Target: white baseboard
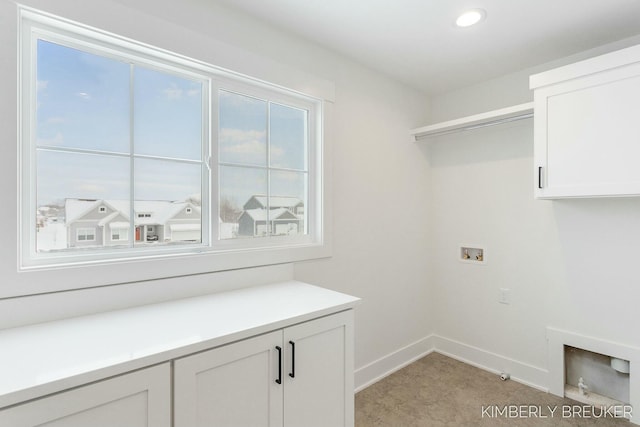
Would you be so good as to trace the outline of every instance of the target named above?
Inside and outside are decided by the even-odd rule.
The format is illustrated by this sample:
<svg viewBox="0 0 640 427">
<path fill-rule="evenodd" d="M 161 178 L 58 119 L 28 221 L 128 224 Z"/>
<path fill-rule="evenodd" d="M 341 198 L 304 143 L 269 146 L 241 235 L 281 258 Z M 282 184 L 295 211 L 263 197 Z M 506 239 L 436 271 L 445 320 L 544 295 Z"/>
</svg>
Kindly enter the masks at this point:
<svg viewBox="0 0 640 427">
<path fill-rule="evenodd" d="M 475 347 L 453 340 L 444 337 L 433 335 L 432 340 L 434 344 L 434 351 L 489 372 L 498 374 L 503 372 L 509 373 L 512 380 L 545 392 L 549 392 L 548 381 L 548 370 L 544 369 Z"/>
<path fill-rule="evenodd" d="M 512 380 L 545 392 L 549 391 L 548 382 L 549 374 L 547 370 L 537 367 L 469 345 L 453 340 L 432 334 L 392 353 L 355 370 L 355 384 L 357 392 L 369 386 L 413 362 L 435 351 L 452 358 L 487 371 L 498 374 L 502 372 L 509 373 Z"/>
<path fill-rule="evenodd" d="M 355 392 L 362 390 L 389 375 L 434 351 L 432 340 L 433 334 L 419 340 L 381 358 L 355 370 Z"/>
</svg>

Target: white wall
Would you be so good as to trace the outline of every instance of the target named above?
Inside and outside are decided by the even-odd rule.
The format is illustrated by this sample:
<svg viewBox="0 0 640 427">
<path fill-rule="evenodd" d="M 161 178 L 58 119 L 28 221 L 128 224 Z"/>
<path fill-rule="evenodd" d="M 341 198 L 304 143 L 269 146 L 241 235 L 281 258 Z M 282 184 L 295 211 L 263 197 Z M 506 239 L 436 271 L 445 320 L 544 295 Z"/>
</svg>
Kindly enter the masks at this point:
<svg viewBox="0 0 640 427">
<path fill-rule="evenodd" d="M 430 220 L 428 198 L 430 183 L 428 163 L 422 152 L 423 148 L 409 142 L 408 130 L 419 125 L 426 100 L 416 96 L 408 96 L 396 86 L 358 67 L 345 67 L 336 80 L 335 139 L 333 146 L 333 173 L 334 249 L 332 259 L 295 264 L 295 276 L 299 279 L 356 295 L 365 301 L 356 311 L 356 369 L 377 361 L 378 365 L 356 377 L 356 384 L 360 386 L 410 357 L 422 353 L 424 349 L 420 344 L 396 358 L 391 354 L 420 340 L 432 333 L 430 301 L 428 234 Z"/>
<path fill-rule="evenodd" d="M 426 97 L 379 74 L 310 43 L 293 38 L 246 16 L 236 13 L 207 0 L 193 0 L 177 2 L 98 0 L 87 2 L 68 0 L 25 0 L 25 4 L 205 61 L 282 84 L 295 79 L 295 86 L 303 90 L 306 83 L 312 82 L 311 90 L 328 93 L 335 87 L 335 101 L 331 113 L 333 132 L 326 137 L 333 148 L 333 183 L 334 257 L 328 260 L 306 263 L 295 266 L 295 278 L 364 298 L 356 313 L 356 368 L 366 364 L 428 335 L 433 329 L 428 309 L 429 299 L 427 235 L 429 171 L 420 146 L 408 143 L 408 129 L 425 123 L 428 104 Z M 292 265 L 246 271 L 219 273 L 41 296 L 0 301 L 0 328 L 216 291 L 294 276 Z M 0 94 L 0 132 L 6 145 L 3 149 L 0 190 L 5 201 L 16 204 L 16 99 L 16 8 L 12 1 L 0 0 Z M 0 277 L 9 278 L 16 274 L 16 236 L 12 235 L 1 248 Z M 16 224 L 16 214 L 12 209 L 1 212 L 3 224 Z"/>
<path fill-rule="evenodd" d="M 545 388 L 550 384 L 544 374 L 548 368 L 546 327 L 552 327 L 633 347 L 640 347 L 640 335 L 632 332 L 640 319 L 637 302 L 640 296 L 637 268 L 638 244 L 640 237 L 640 198 L 542 201 L 533 199 L 533 137 L 532 120 L 522 122 L 442 137 L 429 144 L 426 155 L 432 171 L 432 281 L 436 333 L 448 347 L 469 358 L 484 359 L 491 369 L 515 371 L 524 380 Z M 436 121 L 528 101 L 533 97 L 528 92 L 528 74 L 552 67 L 548 64 L 433 99 L 431 106 Z M 482 266 L 460 263 L 456 258 L 459 243 L 478 243 L 488 246 L 488 265 Z M 586 57 L 638 42 L 637 38 L 580 55 Z M 499 288 L 511 288 L 512 304 L 498 304 Z M 552 65 L 571 62 L 577 58 L 568 58 Z"/>
</svg>

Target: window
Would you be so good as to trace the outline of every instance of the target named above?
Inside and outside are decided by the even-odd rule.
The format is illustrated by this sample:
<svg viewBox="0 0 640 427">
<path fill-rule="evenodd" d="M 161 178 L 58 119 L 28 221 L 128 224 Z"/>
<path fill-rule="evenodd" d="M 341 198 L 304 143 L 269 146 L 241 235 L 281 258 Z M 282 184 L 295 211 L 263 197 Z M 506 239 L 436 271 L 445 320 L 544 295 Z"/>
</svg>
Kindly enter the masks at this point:
<svg viewBox="0 0 640 427">
<path fill-rule="evenodd" d="M 111 229 L 111 239 L 114 241 L 128 241 L 128 236 L 129 232 L 128 227 L 126 228 L 117 228 L 117 227 Z"/>
<path fill-rule="evenodd" d="M 322 245 L 320 152 L 321 101 L 301 94 L 240 76 L 212 66 L 65 21 L 23 10 L 22 59 L 22 146 L 21 267 L 26 268 L 55 267 L 192 254 L 218 256 L 226 252 L 237 254 L 245 250 L 291 248 Z"/>
<path fill-rule="evenodd" d="M 87 228 L 78 228 L 76 231 L 76 238 L 77 242 L 93 242 L 96 240 L 95 237 L 95 229 Z"/>
</svg>

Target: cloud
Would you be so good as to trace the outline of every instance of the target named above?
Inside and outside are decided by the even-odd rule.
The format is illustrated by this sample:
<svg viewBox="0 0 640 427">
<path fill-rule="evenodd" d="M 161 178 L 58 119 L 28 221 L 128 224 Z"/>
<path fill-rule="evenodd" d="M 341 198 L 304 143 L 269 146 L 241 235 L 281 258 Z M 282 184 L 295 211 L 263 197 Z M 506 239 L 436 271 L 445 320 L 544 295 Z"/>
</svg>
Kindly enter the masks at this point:
<svg viewBox="0 0 640 427">
<path fill-rule="evenodd" d="M 172 87 L 162 90 L 168 100 L 177 100 L 182 98 L 183 94 L 184 91 L 174 85 L 172 85 Z"/>
<path fill-rule="evenodd" d="M 255 158 L 250 156 L 258 156 L 262 159 L 265 155 L 266 145 L 266 131 L 246 130 L 227 128 L 220 129 L 220 149 L 223 153 L 247 156 L 250 160 Z M 272 164 L 277 163 L 287 155 L 283 148 L 271 145 L 270 155 Z"/>
<path fill-rule="evenodd" d="M 177 86 L 174 82 L 167 88 L 161 91 L 168 100 L 181 100 L 184 96 L 191 97 L 200 96 L 201 90 L 197 88 L 186 90 Z"/>
<path fill-rule="evenodd" d="M 241 143 L 230 145 L 223 144 L 222 151 L 225 153 L 229 153 L 249 155 L 253 155 L 257 154 L 264 155 L 265 149 L 265 145 L 261 142 L 256 140 L 252 140 Z"/>
<path fill-rule="evenodd" d="M 37 91 L 42 91 L 47 89 L 49 81 L 38 80 L 37 83 Z"/>
<path fill-rule="evenodd" d="M 89 93 L 83 92 L 79 92 L 75 95 L 84 100 L 89 100 L 91 99 L 91 95 Z"/>
<path fill-rule="evenodd" d="M 222 147 L 222 151 L 227 153 L 248 154 L 263 153 L 265 149 L 266 137 L 266 131 L 246 130 L 223 128 L 220 131 L 220 140 Z"/>
</svg>

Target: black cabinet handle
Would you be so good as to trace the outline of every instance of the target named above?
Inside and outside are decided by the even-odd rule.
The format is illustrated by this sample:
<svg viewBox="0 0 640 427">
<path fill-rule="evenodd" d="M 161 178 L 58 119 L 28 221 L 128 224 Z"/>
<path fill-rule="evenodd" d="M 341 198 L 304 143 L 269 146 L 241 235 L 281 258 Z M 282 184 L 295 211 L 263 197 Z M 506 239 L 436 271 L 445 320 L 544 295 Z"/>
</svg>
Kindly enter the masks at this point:
<svg viewBox="0 0 640 427">
<path fill-rule="evenodd" d="M 278 352 L 278 378 L 274 381 L 278 384 L 282 384 L 282 348 L 279 346 L 275 347 Z"/>
<path fill-rule="evenodd" d="M 291 373 L 289 373 L 289 375 L 291 378 L 295 378 L 295 344 L 293 341 L 289 341 L 289 345 L 290 344 L 292 349 L 291 360 L 292 361 L 291 366 Z"/>
<path fill-rule="evenodd" d="M 538 188 L 541 189 L 543 188 L 542 183 L 542 167 L 538 167 Z"/>
</svg>

